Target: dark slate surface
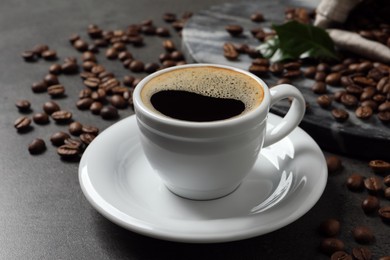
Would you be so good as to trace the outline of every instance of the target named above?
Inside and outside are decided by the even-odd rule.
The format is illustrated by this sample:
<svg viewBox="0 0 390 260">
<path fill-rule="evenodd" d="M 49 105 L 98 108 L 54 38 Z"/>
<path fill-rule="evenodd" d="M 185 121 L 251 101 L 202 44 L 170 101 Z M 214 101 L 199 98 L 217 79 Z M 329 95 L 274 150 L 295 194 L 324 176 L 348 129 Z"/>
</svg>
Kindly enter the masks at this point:
<svg viewBox="0 0 390 260">
<path fill-rule="evenodd" d="M 350 232 L 356 225 L 367 225 L 375 231 L 376 242 L 369 246 L 376 258 L 390 252 L 388 240 L 389 226 L 382 223 L 378 216 L 366 217 L 360 209 L 360 202 L 368 193 L 353 193 L 346 190 L 344 183 L 350 173 L 359 172 L 367 176 L 372 175 L 366 161 L 343 157 L 344 171 L 330 177 L 324 194 L 316 206 L 300 219 L 288 226 L 266 235 L 238 242 L 201 245 L 169 242 L 145 237 L 124 229 L 110 222 L 96 211 L 87 201 L 81 191 L 78 180 L 78 163 L 61 161 L 48 140 L 52 133 L 67 128 L 51 122 L 45 126 L 34 125 L 33 130 L 23 134 L 17 134 L 13 126 L 14 120 L 21 115 L 13 104 L 20 98 L 30 99 L 34 113 L 40 111 L 42 103 L 50 99 L 46 94 L 33 94 L 30 89 L 31 83 L 42 78 L 47 72 L 50 62 L 25 63 L 19 56 L 20 52 L 38 43 L 46 43 L 58 52 L 61 61 L 66 56 L 80 56 L 67 44 L 68 37 L 73 33 L 79 33 L 85 37 L 85 29 L 88 24 L 95 23 L 106 29 L 124 28 L 129 24 L 152 18 L 156 24 L 164 25 L 160 17 L 164 11 L 178 12 L 208 10 L 210 5 L 223 4 L 222 0 L 198 1 L 162 0 L 157 2 L 149 0 L 142 1 L 126 0 L 105 1 L 101 0 L 88 1 L 84 0 L 54 1 L 44 0 L 7 0 L 0 3 L 0 112 L 0 253 L 0 259 L 189 259 L 329 259 L 317 250 L 322 237 L 315 230 L 324 218 L 335 217 L 343 223 L 340 237 L 344 240 L 348 251 L 358 245 L 352 238 Z M 78 111 L 74 104 L 82 84 L 78 75 L 61 77 L 60 81 L 67 87 L 67 97 L 57 101 L 62 107 L 72 111 L 76 120 L 96 126 L 103 130 L 115 121 L 105 121 L 87 111 Z M 153 38 L 146 38 L 148 48 L 131 51 L 145 61 L 155 61 L 162 51 L 161 42 Z M 47 152 L 32 157 L 27 151 L 27 145 L 35 137 L 44 138 L 48 147 Z M 107 61 L 101 53 L 97 58 L 119 77 L 129 73 L 116 61 Z M 133 113 L 131 109 L 120 111 L 121 119 Z M 175 36 L 174 41 L 179 45 L 181 40 Z M 383 206 L 390 203 L 382 199 Z"/>
<path fill-rule="evenodd" d="M 256 48 L 260 42 L 251 35 L 250 30 L 257 27 L 269 28 L 274 23 L 279 23 L 283 20 L 285 8 L 289 6 L 300 6 L 313 7 L 313 1 L 308 4 L 303 1 L 259 1 L 255 3 L 227 3 L 211 7 L 198 13 L 193 18 L 187 25 L 183 33 L 183 45 L 188 56 L 197 62 L 225 64 L 247 70 L 251 63 L 251 58 L 247 55 L 240 55 L 238 61 L 229 61 L 223 55 L 223 47 L 224 42 L 244 43 Z M 383 124 L 375 115 L 367 120 L 362 120 L 356 117 L 353 109 L 348 109 L 350 116 L 348 122 L 340 123 L 335 121 L 330 112 L 333 107 L 345 107 L 333 101 L 332 107 L 328 109 L 321 108 L 316 102 L 318 96 L 310 91 L 314 81 L 308 79 L 300 78 L 292 82 L 301 90 L 310 106 L 303 120 L 301 126 L 325 149 L 368 159 L 373 158 L 390 159 L 390 124 Z M 225 26 L 229 24 L 239 24 L 245 28 L 243 35 L 239 37 L 232 37 L 226 32 Z M 266 21 L 262 23 L 254 23 L 249 18 L 252 13 L 258 10 L 264 14 Z M 288 108 L 288 102 L 283 102 L 273 107 L 272 111 L 277 114 L 284 115 Z M 272 76 L 263 79 L 271 86 L 274 85 L 277 79 Z M 341 88 L 328 86 L 329 93 L 333 93 Z"/>
</svg>

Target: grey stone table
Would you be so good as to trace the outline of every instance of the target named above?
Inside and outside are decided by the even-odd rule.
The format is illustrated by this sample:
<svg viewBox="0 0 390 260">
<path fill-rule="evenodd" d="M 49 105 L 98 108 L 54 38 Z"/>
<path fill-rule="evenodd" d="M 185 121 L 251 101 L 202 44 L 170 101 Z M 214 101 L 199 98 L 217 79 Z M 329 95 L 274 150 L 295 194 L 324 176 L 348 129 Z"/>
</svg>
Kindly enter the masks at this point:
<svg viewBox="0 0 390 260">
<path fill-rule="evenodd" d="M 389 227 L 376 216 L 366 217 L 360 208 L 361 200 L 368 194 L 350 192 L 345 187 L 345 179 L 354 171 L 366 176 L 372 175 L 366 161 L 342 156 L 344 170 L 330 176 L 324 194 L 316 205 L 305 215 L 290 225 L 268 234 L 237 242 L 210 244 L 192 244 L 164 241 L 143 236 L 117 226 L 98 213 L 88 202 L 81 191 L 78 179 L 78 162 L 61 161 L 49 140 L 50 136 L 57 131 L 67 131 L 67 125 L 58 125 L 51 120 L 49 124 L 42 126 L 33 123 L 33 129 L 24 133 L 17 133 L 13 125 L 15 119 L 22 115 L 15 107 L 15 101 L 24 98 L 32 102 L 32 111 L 26 115 L 31 117 L 35 112 L 39 112 L 43 103 L 51 98 L 46 93 L 34 94 L 31 90 L 31 84 L 46 75 L 49 65 L 55 63 L 42 60 L 32 63 L 25 63 L 19 53 L 39 43 L 45 43 L 57 51 L 60 63 L 65 57 L 80 56 L 68 43 L 69 36 L 74 32 L 86 37 L 86 27 L 90 24 L 96 24 L 106 30 L 123 29 L 128 25 L 151 19 L 158 25 L 170 27 L 161 19 L 163 12 L 172 12 L 179 15 L 187 11 L 197 12 L 208 8 L 212 5 L 223 4 L 224 0 L 202 1 L 181 1 L 177 0 L 145 1 L 122 0 L 108 1 L 99 0 L 91 1 L 6 0 L 0 3 L 0 112 L 0 250 L 0 259 L 327 259 L 328 257 L 317 250 L 322 238 L 316 230 L 322 220 L 332 217 L 340 219 L 342 226 L 340 237 L 345 243 L 347 252 L 358 245 L 353 239 L 350 232 L 356 225 L 367 225 L 375 231 L 376 241 L 368 246 L 376 257 L 390 253 L 390 246 L 388 241 Z M 60 82 L 66 86 L 67 97 L 56 100 L 61 107 L 70 110 L 78 121 L 99 127 L 101 131 L 121 119 L 134 113 L 131 108 L 120 110 L 120 118 L 113 121 L 103 120 L 87 111 L 80 111 L 74 106 L 82 83 L 78 75 L 60 77 Z M 159 40 L 154 37 L 145 37 L 146 47 L 130 50 L 139 58 L 146 62 L 158 61 L 158 55 L 164 51 Z M 101 52 L 97 58 L 118 77 L 133 74 L 122 67 L 118 61 L 108 61 Z M 43 154 L 32 156 L 27 152 L 27 145 L 36 137 L 44 138 L 48 148 Z M 175 43 L 180 47 L 180 38 L 171 30 Z M 389 205 L 389 201 L 382 200 L 383 205 Z M 333 155 L 326 151 L 325 155 Z"/>
</svg>

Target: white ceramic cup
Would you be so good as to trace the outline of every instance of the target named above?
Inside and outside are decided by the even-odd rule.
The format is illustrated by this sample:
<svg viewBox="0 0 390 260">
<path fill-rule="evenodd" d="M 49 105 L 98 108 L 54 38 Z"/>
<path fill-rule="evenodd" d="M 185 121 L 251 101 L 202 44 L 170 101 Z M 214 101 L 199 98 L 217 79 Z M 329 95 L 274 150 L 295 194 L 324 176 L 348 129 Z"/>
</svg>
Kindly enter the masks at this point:
<svg viewBox="0 0 390 260">
<path fill-rule="evenodd" d="M 158 173 L 166 187 L 174 193 L 182 197 L 198 200 L 207 200 L 222 197 L 234 191 L 250 171 L 257 159 L 261 148 L 272 144 L 282 139 L 295 129 L 303 117 L 305 110 L 305 101 L 298 89 L 291 85 L 282 84 L 269 89 L 265 83 L 256 76 L 246 71 L 227 66 L 211 64 L 190 64 L 160 70 L 144 78 L 136 87 L 133 94 L 133 98 L 142 147 L 147 159 L 154 170 Z M 218 68 L 227 70 L 241 77 L 246 77 L 251 81 L 255 80 L 261 87 L 264 93 L 262 102 L 249 112 L 227 119 L 208 122 L 194 122 L 175 119 L 164 115 L 146 105 L 141 94 L 144 87 L 151 84 L 150 80 L 158 78 L 162 75 L 166 78 L 173 74 L 189 68 L 193 69 L 195 74 L 197 68 Z M 270 107 L 282 99 L 293 97 L 293 101 L 289 110 L 279 125 L 267 131 L 267 117 Z M 180 81 L 180 76 L 174 80 Z M 210 78 L 217 77 L 210 74 Z M 228 84 L 223 88 L 229 88 Z M 187 75 L 185 80 L 189 81 Z"/>
</svg>

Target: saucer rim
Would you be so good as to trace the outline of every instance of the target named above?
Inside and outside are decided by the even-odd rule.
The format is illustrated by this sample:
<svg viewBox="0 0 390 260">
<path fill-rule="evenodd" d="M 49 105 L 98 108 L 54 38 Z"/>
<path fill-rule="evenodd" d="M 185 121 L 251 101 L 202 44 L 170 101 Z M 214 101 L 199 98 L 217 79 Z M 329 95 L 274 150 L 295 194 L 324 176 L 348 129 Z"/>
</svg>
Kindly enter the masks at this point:
<svg viewBox="0 0 390 260">
<path fill-rule="evenodd" d="M 107 219 L 126 229 L 146 236 L 169 241 L 193 243 L 214 243 L 236 241 L 266 234 L 286 226 L 297 220 L 307 213 L 318 201 L 321 197 L 325 189 L 328 176 L 325 158 L 318 144 L 301 128 L 297 127 L 293 132 L 305 135 L 306 140 L 318 154 L 321 157 L 323 172 L 317 175 L 322 176 L 315 184 L 316 190 L 314 198 L 308 201 L 304 207 L 294 211 L 282 221 L 276 224 L 267 227 L 246 229 L 247 230 L 236 230 L 230 233 L 222 232 L 214 234 L 184 233 L 177 234 L 171 230 L 162 228 L 154 223 L 146 222 L 121 211 L 113 206 L 103 198 L 93 186 L 89 178 L 90 174 L 86 173 L 87 169 L 84 167 L 87 163 L 89 154 L 94 147 L 95 141 L 90 144 L 85 151 L 80 161 L 79 168 L 79 181 L 83 194 L 94 208 Z M 95 140 L 106 138 L 113 129 L 122 127 L 132 120 L 136 123 L 135 115 L 131 115 L 112 125 L 103 131 Z M 197 220 L 179 220 L 188 224 L 198 224 L 203 221 L 216 221 L 213 219 L 199 221 Z M 281 120 L 279 116 L 269 113 L 270 118 Z M 126 215 L 127 222 L 117 216 L 118 214 Z"/>
</svg>

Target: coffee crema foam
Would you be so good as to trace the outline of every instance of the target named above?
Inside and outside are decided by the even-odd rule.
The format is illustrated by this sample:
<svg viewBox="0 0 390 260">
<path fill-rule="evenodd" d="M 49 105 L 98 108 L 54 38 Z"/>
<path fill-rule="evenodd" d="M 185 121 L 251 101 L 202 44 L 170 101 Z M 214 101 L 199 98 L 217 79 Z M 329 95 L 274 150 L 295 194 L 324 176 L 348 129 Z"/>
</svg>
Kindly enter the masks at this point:
<svg viewBox="0 0 390 260">
<path fill-rule="evenodd" d="M 264 96 L 264 90 L 260 83 L 251 77 L 242 73 L 224 68 L 212 67 L 191 67 L 170 71 L 156 76 L 146 83 L 141 91 L 141 98 L 144 105 L 151 110 L 159 114 L 162 114 L 154 108 L 151 102 L 151 97 L 156 93 L 166 90 L 179 90 L 191 92 L 202 95 L 217 98 L 227 98 L 239 100 L 243 102 L 245 106 L 245 110 L 241 114 L 241 115 L 250 111 L 260 105 Z"/>
</svg>

